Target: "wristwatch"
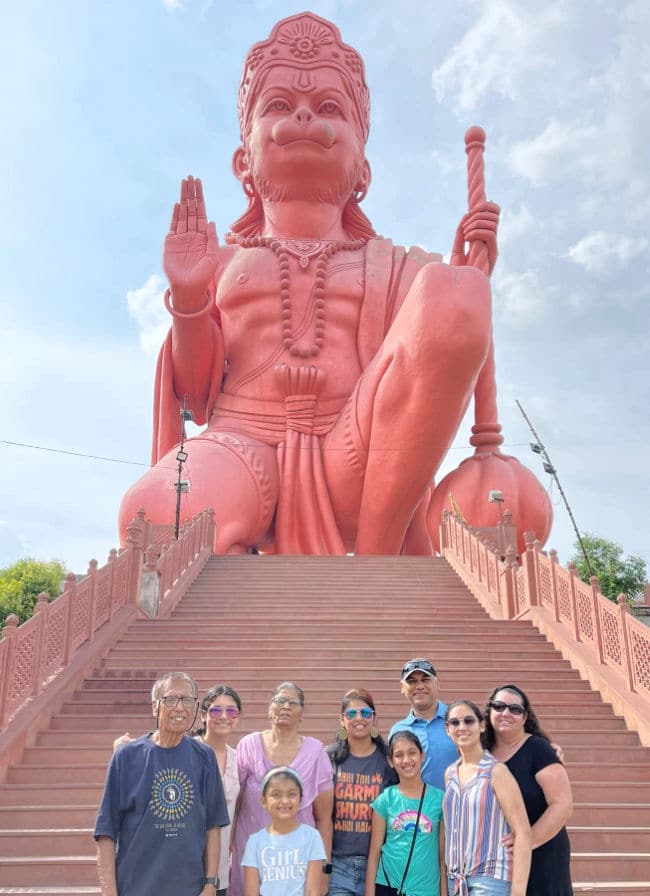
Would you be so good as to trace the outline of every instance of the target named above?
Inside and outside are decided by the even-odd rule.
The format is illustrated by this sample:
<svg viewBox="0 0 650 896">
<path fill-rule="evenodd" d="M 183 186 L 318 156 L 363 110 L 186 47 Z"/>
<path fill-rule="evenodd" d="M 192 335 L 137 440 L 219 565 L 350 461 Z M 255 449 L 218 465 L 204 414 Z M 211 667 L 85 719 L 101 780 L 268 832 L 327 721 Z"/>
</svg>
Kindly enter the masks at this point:
<svg viewBox="0 0 650 896">
<path fill-rule="evenodd" d="M 332 873 L 332 864 L 328 862 L 327 862 L 323 864 L 322 869 L 323 873 L 327 875 L 331 875 Z"/>
<path fill-rule="evenodd" d="M 203 877 L 203 887 L 210 885 L 214 886 L 217 891 L 219 887 L 219 879 L 217 875 L 213 877 Z"/>
</svg>

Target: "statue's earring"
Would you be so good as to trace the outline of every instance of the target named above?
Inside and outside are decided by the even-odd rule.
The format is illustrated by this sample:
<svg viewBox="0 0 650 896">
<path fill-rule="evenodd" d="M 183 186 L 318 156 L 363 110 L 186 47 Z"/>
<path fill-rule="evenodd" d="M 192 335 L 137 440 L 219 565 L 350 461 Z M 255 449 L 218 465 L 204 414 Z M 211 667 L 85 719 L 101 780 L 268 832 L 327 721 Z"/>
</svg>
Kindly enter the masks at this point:
<svg viewBox="0 0 650 896">
<path fill-rule="evenodd" d="M 255 189 L 253 180 L 251 175 L 247 174 L 241 181 L 243 190 L 248 198 L 251 199 L 255 196 Z"/>
<path fill-rule="evenodd" d="M 360 182 L 356 187 L 354 194 L 354 198 L 357 203 L 361 203 L 367 194 L 368 188 L 366 182 Z"/>
<path fill-rule="evenodd" d="M 348 740 L 348 733 L 346 728 L 342 725 L 336 730 L 336 740 L 342 742 Z"/>
</svg>

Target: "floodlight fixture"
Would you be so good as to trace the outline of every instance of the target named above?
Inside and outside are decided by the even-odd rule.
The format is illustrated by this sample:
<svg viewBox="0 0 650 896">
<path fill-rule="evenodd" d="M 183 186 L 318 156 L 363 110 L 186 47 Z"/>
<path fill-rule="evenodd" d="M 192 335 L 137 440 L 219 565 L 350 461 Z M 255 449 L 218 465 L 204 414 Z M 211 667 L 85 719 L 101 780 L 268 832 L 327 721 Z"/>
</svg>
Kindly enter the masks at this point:
<svg viewBox="0 0 650 896">
<path fill-rule="evenodd" d="M 179 463 L 183 463 L 187 461 L 188 457 L 188 453 L 182 450 L 178 450 L 180 451 L 177 454 L 176 459 Z"/>
<path fill-rule="evenodd" d="M 537 443 L 530 443 L 530 447 L 532 452 L 538 454 L 542 454 L 543 449 L 541 445 Z"/>
<path fill-rule="evenodd" d="M 491 503 L 496 503 L 494 502 L 502 503 L 504 500 L 502 491 L 498 490 L 490 490 L 488 494 L 488 502 Z"/>
<path fill-rule="evenodd" d="M 543 464 L 543 468 L 545 472 L 551 475 L 555 475 L 556 471 L 552 464 L 544 460 Z"/>
</svg>

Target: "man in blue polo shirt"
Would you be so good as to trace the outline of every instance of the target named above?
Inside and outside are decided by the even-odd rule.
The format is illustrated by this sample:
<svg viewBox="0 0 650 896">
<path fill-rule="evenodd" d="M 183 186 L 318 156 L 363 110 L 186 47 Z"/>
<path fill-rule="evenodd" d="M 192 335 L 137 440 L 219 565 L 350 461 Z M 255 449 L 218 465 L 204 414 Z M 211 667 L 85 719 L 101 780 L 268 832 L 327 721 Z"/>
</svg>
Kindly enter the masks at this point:
<svg viewBox="0 0 650 896">
<path fill-rule="evenodd" d="M 447 707 L 438 697 L 439 682 L 435 669 L 429 660 L 415 657 L 404 664 L 401 676 L 401 690 L 411 705 L 411 710 L 407 716 L 393 725 L 390 731 L 389 737 L 401 730 L 410 730 L 419 738 L 425 753 L 425 759 L 422 771 L 422 777 L 425 782 L 444 791 L 444 773 L 447 767 L 458 758 L 458 751 L 447 734 L 444 720 Z"/>
</svg>

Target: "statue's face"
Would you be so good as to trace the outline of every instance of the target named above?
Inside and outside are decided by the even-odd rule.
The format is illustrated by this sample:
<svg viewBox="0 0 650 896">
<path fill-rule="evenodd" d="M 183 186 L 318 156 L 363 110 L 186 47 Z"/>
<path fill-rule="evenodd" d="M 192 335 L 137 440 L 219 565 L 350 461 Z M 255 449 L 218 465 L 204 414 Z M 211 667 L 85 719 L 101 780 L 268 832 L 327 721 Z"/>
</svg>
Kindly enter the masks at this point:
<svg viewBox="0 0 650 896">
<path fill-rule="evenodd" d="M 261 196 L 274 199 L 291 198 L 311 198 L 318 200 L 347 199 L 354 189 L 361 172 L 364 158 L 363 145 L 354 123 L 351 101 L 345 89 L 343 78 L 336 70 L 326 67 L 309 70 L 280 66 L 270 70 L 263 85 L 253 111 L 247 145 L 254 182 Z"/>
</svg>

